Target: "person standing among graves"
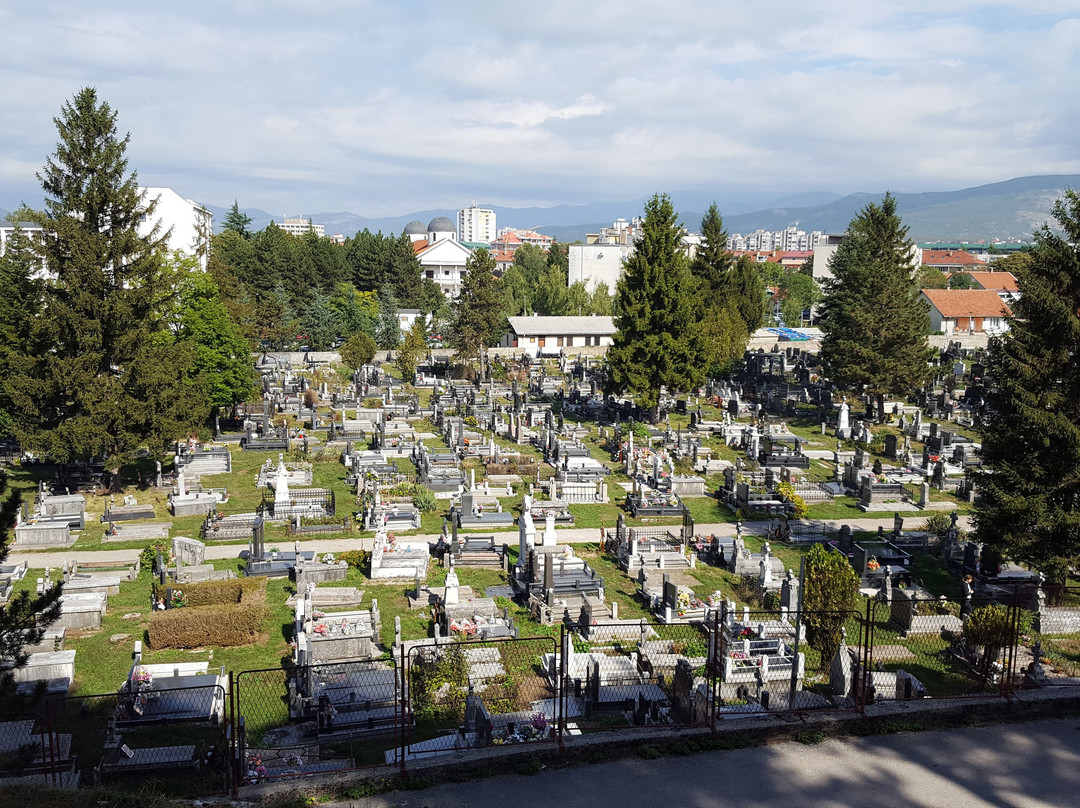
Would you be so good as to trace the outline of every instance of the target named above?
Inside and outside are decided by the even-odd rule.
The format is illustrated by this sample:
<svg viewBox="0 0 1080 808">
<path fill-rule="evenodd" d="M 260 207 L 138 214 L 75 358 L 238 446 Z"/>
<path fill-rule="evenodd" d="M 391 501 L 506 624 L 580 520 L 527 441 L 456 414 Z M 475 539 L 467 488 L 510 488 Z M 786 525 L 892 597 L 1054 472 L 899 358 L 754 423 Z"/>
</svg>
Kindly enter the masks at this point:
<svg viewBox="0 0 1080 808">
<path fill-rule="evenodd" d="M 962 620 L 968 617 L 972 610 L 973 583 L 974 579 L 970 573 L 963 577 L 961 584 L 962 596 L 962 602 L 960 616 Z"/>
</svg>

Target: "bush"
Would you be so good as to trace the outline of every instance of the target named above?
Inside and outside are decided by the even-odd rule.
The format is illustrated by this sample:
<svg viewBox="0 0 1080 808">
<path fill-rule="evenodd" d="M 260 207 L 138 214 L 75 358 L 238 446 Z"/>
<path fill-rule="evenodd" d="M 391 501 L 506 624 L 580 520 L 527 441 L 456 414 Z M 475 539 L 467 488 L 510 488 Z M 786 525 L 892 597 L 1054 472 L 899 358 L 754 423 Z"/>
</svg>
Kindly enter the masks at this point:
<svg viewBox="0 0 1080 808">
<path fill-rule="evenodd" d="M 370 557 L 370 553 L 365 550 L 350 550 L 334 554 L 335 560 L 343 562 L 357 569 L 362 569 L 368 564 Z"/>
<path fill-rule="evenodd" d="M 246 604 L 256 604 L 265 602 L 265 592 L 267 579 L 262 577 L 247 577 L 225 580 L 215 580 L 186 585 L 182 589 L 186 606 L 191 607 Z"/>
<path fill-rule="evenodd" d="M 193 607 L 156 611 L 151 615 L 148 636 L 150 646 L 155 649 L 174 648 L 193 648 L 209 646 L 231 647 L 250 644 L 259 640 L 260 630 L 269 612 L 263 604 L 248 604 Z"/>
<path fill-rule="evenodd" d="M 416 485 L 413 494 L 413 501 L 416 507 L 423 513 L 430 513 L 439 510 L 439 504 L 434 493 L 428 487 L 421 485 Z"/>
<path fill-rule="evenodd" d="M 167 563 L 171 553 L 171 544 L 166 540 L 158 540 L 146 545 L 140 554 L 140 569 L 152 570 L 156 560 L 157 554 L 160 552 Z"/>
</svg>

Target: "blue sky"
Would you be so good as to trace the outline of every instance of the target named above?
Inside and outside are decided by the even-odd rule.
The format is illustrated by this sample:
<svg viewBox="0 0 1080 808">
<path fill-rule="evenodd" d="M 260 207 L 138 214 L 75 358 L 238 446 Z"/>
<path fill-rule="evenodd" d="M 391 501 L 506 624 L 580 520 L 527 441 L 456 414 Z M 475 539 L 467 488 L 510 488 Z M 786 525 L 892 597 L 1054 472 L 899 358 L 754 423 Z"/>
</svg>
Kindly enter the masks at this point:
<svg viewBox="0 0 1080 808">
<path fill-rule="evenodd" d="M 1080 2 L 947 0 L 892 2 L 857 0 L 725 0 L 490 2 L 296 1 L 78 2 L 25 4 L 0 0 L 0 85 L 5 88 L 0 127 L 0 206 L 40 205 L 41 191 L 33 175 L 56 146 L 54 115 L 79 88 L 90 84 L 118 111 L 120 128 L 131 133 L 130 162 L 144 184 L 167 186 L 204 203 L 260 208 L 289 216 L 344 210 L 371 217 L 479 203 L 520 206 L 641 198 L 657 190 L 769 199 L 807 191 L 855 192 L 949 190 L 1034 174 L 1079 173 Z"/>
</svg>

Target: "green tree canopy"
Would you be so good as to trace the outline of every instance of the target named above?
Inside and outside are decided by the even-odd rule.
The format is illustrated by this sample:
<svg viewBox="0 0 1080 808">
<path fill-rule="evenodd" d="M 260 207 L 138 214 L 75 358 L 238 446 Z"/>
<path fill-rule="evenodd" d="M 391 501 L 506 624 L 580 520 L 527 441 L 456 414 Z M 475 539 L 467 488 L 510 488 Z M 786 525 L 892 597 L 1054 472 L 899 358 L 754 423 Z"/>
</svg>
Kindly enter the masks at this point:
<svg viewBox="0 0 1080 808">
<path fill-rule="evenodd" d="M 405 384 L 413 384 L 417 365 L 427 351 L 427 342 L 422 317 L 418 317 L 407 332 L 404 339 L 398 349 L 396 360 L 396 366 L 402 375 L 402 379 Z"/>
<path fill-rule="evenodd" d="M 829 265 L 833 277 L 826 280 L 820 323 L 825 334 L 820 354 L 830 380 L 844 388 L 871 394 L 877 399 L 879 420 L 884 418 L 884 395 L 909 393 L 923 384 L 930 376 L 929 361 L 934 354 L 927 341 L 929 317 L 927 304 L 921 300 L 914 278 L 913 246 L 897 213 L 895 199 L 887 193 L 880 206 L 871 202 L 850 223 L 849 230 Z"/>
<path fill-rule="evenodd" d="M 790 327 L 802 327 L 802 319 L 804 311 L 819 303 L 822 298 L 821 289 L 811 275 L 799 271 L 789 273 L 782 282 L 780 288 L 785 294 L 782 304 L 782 312 L 785 324 Z"/>
<path fill-rule="evenodd" d="M 946 289 L 949 285 L 949 279 L 940 269 L 931 266 L 923 265 L 917 272 L 915 280 L 916 286 L 921 289 Z"/>
<path fill-rule="evenodd" d="M 846 556 L 821 544 L 814 544 L 805 557 L 805 589 L 800 598 L 808 644 L 819 652 L 823 668 L 827 669 L 839 646 L 841 638 L 841 631 L 845 623 L 855 612 L 859 595 L 859 579 Z"/>
<path fill-rule="evenodd" d="M 33 335 L 18 358 L 18 370 L 6 380 L 6 391 L 16 406 L 34 417 L 16 428 L 21 443 L 57 461 L 106 456 L 115 485 L 119 485 L 119 468 L 143 445 L 158 453 L 170 442 L 191 432 L 207 415 L 207 405 L 186 382 L 193 364 L 192 350 L 166 332 L 165 311 L 177 281 L 165 267 L 162 235 L 139 236 L 137 226 L 144 215 L 153 215 L 155 202 L 143 206 L 135 173 L 128 173 L 126 152 L 130 137 L 118 137 L 115 112 L 88 87 L 64 105 L 56 122 L 60 137 L 56 152 L 38 175 L 47 196 L 45 211 L 22 211 L 19 217 L 42 226 L 43 236 L 35 248 L 57 280 L 45 288 L 42 311 Z"/>
<path fill-rule="evenodd" d="M 342 360 L 346 366 L 355 370 L 371 363 L 377 351 L 378 347 L 373 338 L 365 332 L 358 332 L 348 339 L 339 349 Z"/>
<path fill-rule="evenodd" d="M 1032 565 L 1060 583 L 1066 569 L 1080 554 L 1080 318 L 1080 193 L 1070 189 L 1053 207 L 1056 228 L 1045 226 L 1035 234 L 1036 248 L 1017 276 L 1020 296 L 1013 304 L 1008 334 L 991 342 L 986 375 L 992 380 L 987 396 L 987 415 L 983 424 L 982 469 L 977 476 L 979 491 L 974 513 L 977 539 L 1018 562 Z"/>
<path fill-rule="evenodd" d="M 967 272 L 958 271 L 960 272 L 953 272 L 948 278 L 948 288 L 956 290 L 967 290 L 981 288 L 972 276 Z"/>
<path fill-rule="evenodd" d="M 486 349 L 496 344 L 505 328 L 505 320 L 502 295 L 498 279 L 494 276 L 495 262 L 488 250 L 478 247 L 466 261 L 466 270 L 459 296 L 454 306 L 454 313 L 450 337 L 451 345 L 458 351 L 458 355 L 466 359 L 479 358 L 481 379 L 485 377 Z"/>
<path fill-rule="evenodd" d="M 234 199 L 234 203 L 225 217 L 222 229 L 233 232 L 245 239 L 250 239 L 252 235 L 249 228 L 253 220 L 250 216 L 242 212 L 238 206 L 238 200 Z"/>
<path fill-rule="evenodd" d="M 13 231 L 7 240 L 4 253 L 0 258 L 0 380 L 20 371 L 18 361 L 26 345 L 30 343 L 43 306 L 44 282 L 36 277 L 40 264 L 28 236 L 15 219 Z M 8 434 L 14 425 L 14 419 L 22 416 L 0 384 L 0 434 Z"/>
<path fill-rule="evenodd" d="M 638 405 L 650 410 L 656 419 L 661 385 L 673 393 L 688 390 L 703 382 L 711 348 L 706 341 L 707 336 L 699 326 L 704 304 L 694 293 L 696 285 L 679 246 L 683 230 L 668 196 L 658 194 L 646 203 L 641 237 L 634 252 L 627 260 L 617 287 L 616 333 L 607 355 L 609 371 L 607 392 L 632 395 Z"/>
<path fill-rule="evenodd" d="M 397 348 L 401 340 L 401 333 L 398 309 L 398 303 L 392 286 L 388 283 L 384 283 L 379 291 L 378 304 L 379 315 L 376 336 L 376 341 L 381 349 L 390 350 Z"/>
</svg>

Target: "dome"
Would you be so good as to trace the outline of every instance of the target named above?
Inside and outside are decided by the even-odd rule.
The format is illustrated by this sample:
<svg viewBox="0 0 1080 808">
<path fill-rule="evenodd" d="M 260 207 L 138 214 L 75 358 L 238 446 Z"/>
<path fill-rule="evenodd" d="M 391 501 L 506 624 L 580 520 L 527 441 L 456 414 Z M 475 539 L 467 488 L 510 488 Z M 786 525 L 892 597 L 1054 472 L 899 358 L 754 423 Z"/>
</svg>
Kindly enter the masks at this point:
<svg viewBox="0 0 1080 808">
<path fill-rule="evenodd" d="M 444 216 L 440 216 L 431 220 L 427 228 L 427 232 L 432 233 L 452 233 L 456 232 L 456 226 L 451 220 Z"/>
<path fill-rule="evenodd" d="M 403 233 L 407 235 L 426 235 L 427 231 L 423 223 L 417 220 L 414 220 L 405 225 Z"/>
</svg>

